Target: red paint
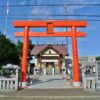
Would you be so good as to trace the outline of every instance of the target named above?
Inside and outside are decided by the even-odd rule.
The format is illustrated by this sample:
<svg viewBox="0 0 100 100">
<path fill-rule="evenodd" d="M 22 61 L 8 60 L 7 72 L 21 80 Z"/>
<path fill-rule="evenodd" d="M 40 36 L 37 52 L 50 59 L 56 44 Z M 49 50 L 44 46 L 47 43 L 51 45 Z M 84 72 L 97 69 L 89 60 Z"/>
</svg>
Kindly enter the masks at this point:
<svg viewBox="0 0 100 100">
<path fill-rule="evenodd" d="M 80 82 L 79 68 L 78 59 L 78 55 L 77 42 L 76 29 L 76 27 L 74 26 L 72 26 L 72 45 L 73 59 L 73 69 L 74 77 L 73 75 L 74 79 L 72 79 L 76 82 Z"/>
<path fill-rule="evenodd" d="M 55 32 L 51 34 L 49 32 L 47 35 L 47 32 L 40 32 L 42 33 L 38 32 L 29 32 L 29 37 L 72 37 L 72 32 Z M 76 32 L 76 36 L 79 37 L 85 37 L 87 35 L 83 32 Z M 16 35 L 14 36 L 19 37 L 23 37 L 24 36 L 24 32 L 18 32 L 14 34 Z"/>
<path fill-rule="evenodd" d="M 22 60 L 21 73 L 21 82 L 26 82 L 27 81 L 26 78 L 27 67 L 27 63 L 28 51 L 28 35 L 29 29 L 26 25 L 24 33 L 24 38 L 23 49 Z"/>
</svg>

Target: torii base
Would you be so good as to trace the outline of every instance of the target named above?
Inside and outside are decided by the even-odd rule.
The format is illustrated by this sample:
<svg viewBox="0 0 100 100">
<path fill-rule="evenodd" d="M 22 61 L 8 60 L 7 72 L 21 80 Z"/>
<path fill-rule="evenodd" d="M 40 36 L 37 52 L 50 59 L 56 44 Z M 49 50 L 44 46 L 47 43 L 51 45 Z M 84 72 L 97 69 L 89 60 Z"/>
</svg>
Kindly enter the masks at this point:
<svg viewBox="0 0 100 100">
<path fill-rule="evenodd" d="M 20 82 L 21 88 L 23 88 L 27 87 L 27 82 Z"/>
<path fill-rule="evenodd" d="M 81 82 L 73 82 L 73 87 L 80 87 L 81 86 Z"/>
</svg>

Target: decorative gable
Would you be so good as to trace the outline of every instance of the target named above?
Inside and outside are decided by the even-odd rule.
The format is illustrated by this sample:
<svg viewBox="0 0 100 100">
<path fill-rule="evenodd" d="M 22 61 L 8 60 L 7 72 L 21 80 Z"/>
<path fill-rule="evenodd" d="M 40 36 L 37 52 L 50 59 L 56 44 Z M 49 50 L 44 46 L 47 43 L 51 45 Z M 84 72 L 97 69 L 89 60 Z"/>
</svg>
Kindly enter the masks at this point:
<svg viewBox="0 0 100 100">
<path fill-rule="evenodd" d="M 43 53 L 43 54 L 48 55 L 53 55 L 57 54 L 57 52 L 50 48 L 51 49 L 46 49 Z"/>
</svg>

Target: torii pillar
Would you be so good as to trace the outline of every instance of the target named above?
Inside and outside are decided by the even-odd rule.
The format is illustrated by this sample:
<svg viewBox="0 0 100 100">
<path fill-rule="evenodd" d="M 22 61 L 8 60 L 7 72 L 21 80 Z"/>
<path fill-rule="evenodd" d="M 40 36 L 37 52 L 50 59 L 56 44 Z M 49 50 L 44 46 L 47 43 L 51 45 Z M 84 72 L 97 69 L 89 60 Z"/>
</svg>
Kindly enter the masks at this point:
<svg viewBox="0 0 100 100">
<path fill-rule="evenodd" d="M 78 54 L 77 41 L 76 36 L 77 38 L 76 33 L 76 27 L 74 26 L 72 26 L 72 35 L 73 33 L 72 40 L 72 49 L 73 59 L 73 63 L 74 67 L 73 65 L 73 70 L 74 78 L 73 76 L 74 80 L 73 78 L 74 82 L 73 80 L 73 86 L 80 86 L 81 85 L 80 82 L 80 78 L 79 69 L 80 71 L 79 67 L 78 58 Z"/>
<path fill-rule="evenodd" d="M 16 21 L 14 22 L 14 26 L 17 27 L 23 28 L 26 30 L 23 32 L 19 32 L 15 34 L 16 36 L 20 37 L 24 37 L 23 50 L 22 61 L 21 76 L 22 87 L 25 87 L 27 84 L 26 85 L 27 81 L 26 76 L 27 68 L 27 64 L 28 48 L 28 37 L 72 37 L 72 43 L 73 59 L 73 78 L 74 76 L 73 81 L 73 86 L 78 87 L 76 86 L 80 86 L 80 75 L 79 70 L 78 55 L 77 41 L 77 37 L 84 37 L 87 35 L 83 32 L 79 32 L 81 31 L 77 32 L 76 29 L 78 27 L 86 27 L 87 23 L 86 21 L 79 21 L 75 20 L 69 21 L 63 20 L 57 21 L 51 20 L 53 21 Z M 47 29 L 47 31 L 45 32 L 30 32 L 29 29 L 30 28 L 32 27 L 46 27 Z M 54 27 L 71 27 L 72 30 L 71 31 L 63 32 L 54 32 Z"/>
<path fill-rule="evenodd" d="M 29 27 L 26 26 L 24 32 L 24 41 L 23 46 L 23 50 L 22 54 L 23 52 L 22 57 L 22 62 L 21 75 L 21 80 L 23 88 L 25 86 L 27 86 L 26 73 L 27 73 L 28 61 L 28 37 L 29 39 L 28 35 L 29 31 Z"/>
</svg>

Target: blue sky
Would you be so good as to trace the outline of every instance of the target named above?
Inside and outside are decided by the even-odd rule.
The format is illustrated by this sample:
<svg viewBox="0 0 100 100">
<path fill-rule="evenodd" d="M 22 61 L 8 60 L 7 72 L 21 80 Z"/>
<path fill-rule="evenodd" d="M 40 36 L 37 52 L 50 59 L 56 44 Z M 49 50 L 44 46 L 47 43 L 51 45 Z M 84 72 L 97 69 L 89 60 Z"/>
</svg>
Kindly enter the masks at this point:
<svg viewBox="0 0 100 100">
<path fill-rule="evenodd" d="M 99 17 L 84 17 L 80 16 L 78 17 L 72 16 L 74 17 L 68 16 L 64 16 L 66 17 L 60 16 L 61 17 L 53 16 L 48 16 L 50 17 L 42 16 L 31 16 L 31 14 L 36 14 L 34 15 L 43 14 L 70 14 L 87 15 L 91 14 L 91 15 L 95 14 L 96 15 L 100 15 L 100 6 L 68 6 L 67 9 L 66 13 L 65 10 L 63 6 L 61 7 L 52 7 L 48 6 L 44 7 L 32 7 L 34 6 L 27 7 L 23 7 L 19 6 L 21 7 L 9 7 L 9 11 L 7 25 L 6 36 L 10 38 L 12 41 L 16 42 L 18 39 L 23 40 L 22 38 L 17 38 L 14 36 L 14 32 L 20 31 L 24 29 L 17 29 L 13 27 L 13 22 L 16 20 L 26 20 L 24 19 L 17 19 L 20 18 L 27 18 L 27 20 L 36 19 L 40 18 L 45 20 L 45 19 L 47 20 L 51 18 L 52 19 L 72 19 L 100 19 Z M 79 56 L 84 56 L 89 55 L 96 56 L 100 55 L 100 45 L 99 47 L 100 39 L 100 21 L 88 21 L 88 24 L 86 28 L 77 29 L 86 32 L 87 36 L 84 38 L 79 38 L 78 41 L 78 48 Z M 71 3 L 78 4 L 100 4 L 100 0 L 8 0 L 9 1 L 9 5 L 24 5 L 29 4 L 27 5 L 38 4 L 66 4 L 64 3 L 73 4 Z M 31 38 L 32 42 L 36 44 L 38 40 L 38 43 L 43 43 L 41 44 L 49 43 L 47 44 L 53 43 L 57 44 L 66 43 L 66 38 L 52 38 L 48 37 L 50 38 Z M 4 34 L 5 30 L 6 14 L 6 9 L 8 8 L 4 7 L 0 7 L 0 29 Z M 68 38 L 68 42 L 69 54 L 71 55 L 72 53 L 71 38 Z M 0 0 L 0 6 L 5 5 L 6 7 L 7 2 L 7 0 Z M 15 14 L 16 15 L 27 14 L 24 16 L 11 16 Z M 65 31 L 65 29 L 55 29 L 58 31 L 60 30 Z M 14 19 L 8 19 L 12 17 L 16 18 Z M 38 31 L 42 31 L 44 30 L 40 30 Z"/>
</svg>

